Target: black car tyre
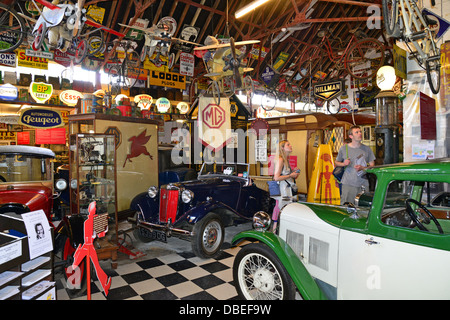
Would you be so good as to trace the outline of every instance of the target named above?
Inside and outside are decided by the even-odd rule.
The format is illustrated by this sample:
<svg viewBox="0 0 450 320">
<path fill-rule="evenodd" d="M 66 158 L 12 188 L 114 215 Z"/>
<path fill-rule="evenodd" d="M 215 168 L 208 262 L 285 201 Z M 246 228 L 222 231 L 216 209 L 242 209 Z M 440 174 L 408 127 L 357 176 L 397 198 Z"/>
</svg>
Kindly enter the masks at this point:
<svg viewBox="0 0 450 320">
<path fill-rule="evenodd" d="M 212 258 L 216 257 L 219 253 L 221 247 L 224 240 L 224 232 L 225 234 L 223 223 L 219 216 L 214 213 L 209 213 L 199 222 L 194 226 L 192 243 L 191 243 L 194 254 L 201 258 Z"/>
<path fill-rule="evenodd" d="M 240 250 L 235 258 L 233 266 L 233 275 L 234 283 L 240 298 L 246 300 L 294 300 L 296 293 L 296 288 L 291 278 L 279 259 L 273 251 L 265 245 L 260 243 L 248 244 Z"/>
</svg>

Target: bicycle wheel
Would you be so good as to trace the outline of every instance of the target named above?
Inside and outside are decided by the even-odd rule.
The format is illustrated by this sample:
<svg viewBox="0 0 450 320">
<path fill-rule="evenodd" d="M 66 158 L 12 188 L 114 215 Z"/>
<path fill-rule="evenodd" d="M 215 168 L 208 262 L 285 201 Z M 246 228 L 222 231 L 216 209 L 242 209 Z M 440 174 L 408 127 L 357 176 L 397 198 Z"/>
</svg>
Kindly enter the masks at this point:
<svg viewBox="0 0 450 320">
<path fill-rule="evenodd" d="M 7 5 L 0 3 L 0 53 L 11 52 L 20 46 L 22 42 L 25 38 L 27 34 L 24 20 L 13 9 L 9 10 Z"/>
<path fill-rule="evenodd" d="M 434 94 L 438 94 L 440 90 L 440 72 L 441 66 L 439 60 L 435 59 L 430 59 L 425 61 L 426 68 L 427 80 L 429 84 L 431 90 Z"/>
<path fill-rule="evenodd" d="M 383 16 L 386 33 L 388 37 L 392 37 L 396 38 L 401 35 L 400 29 L 398 23 L 399 14 L 398 9 L 398 5 L 397 0 L 382 0 Z"/>
<path fill-rule="evenodd" d="M 208 87 L 207 92 L 210 96 L 211 94 L 214 99 L 215 103 L 218 105 L 220 105 L 220 88 L 218 82 L 214 80 L 213 79 Z"/>
<path fill-rule="evenodd" d="M 108 72 L 108 92 L 114 97 L 121 93 L 121 83 L 122 73 L 121 66 L 119 65 L 115 65 L 111 66 Z"/>
<path fill-rule="evenodd" d="M 47 28 L 45 22 L 42 22 L 39 26 L 37 30 L 34 32 L 33 37 L 34 35 L 34 40 L 32 44 L 32 48 L 35 52 L 36 51 L 40 50 L 41 47 L 45 37 L 47 30 Z"/>
<path fill-rule="evenodd" d="M 132 87 L 136 84 L 139 79 L 139 77 L 141 70 L 140 65 L 141 67 L 141 62 L 139 54 L 135 51 L 134 50 L 132 51 L 127 53 L 127 58 L 123 61 L 122 65 L 123 75 L 126 78 L 128 78 L 128 82 L 127 85 L 128 89 Z"/>
<path fill-rule="evenodd" d="M 273 110 L 276 106 L 278 98 L 278 97 L 275 91 L 270 89 L 268 89 L 264 94 L 261 99 L 261 106 L 264 110 L 269 111 Z"/>
<path fill-rule="evenodd" d="M 77 38 L 79 39 L 75 39 L 71 40 L 74 41 L 75 49 L 74 63 L 76 64 L 80 64 L 84 60 L 88 53 L 88 45 L 87 40 Z"/>
<path fill-rule="evenodd" d="M 338 98 L 334 98 L 326 102 L 326 106 L 329 113 L 332 114 L 336 114 L 340 111 L 341 107 L 340 101 Z"/>
<path fill-rule="evenodd" d="M 315 70 L 316 66 L 320 64 L 320 61 L 324 61 L 323 60 L 325 56 L 325 53 L 319 46 L 315 45 L 311 45 L 304 51 L 300 60 L 300 68 L 299 72 L 302 77 L 308 77 L 312 75 L 313 74 L 313 70 Z"/>
<path fill-rule="evenodd" d="M 384 60 L 384 47 L 382 43 L 377 40 L 373 38 L 367 38 L 356 42 L 352 45 L 346 56 L 344 61 L 345 67 L 348 73 L 353 77 L 359 79 L 365 79 L 371 76 L 372 72 L 363 72 L 368 69 L 371 69 L 373 73 L 376 73 L 379 68 L 383 66 Z"/>
</svg>

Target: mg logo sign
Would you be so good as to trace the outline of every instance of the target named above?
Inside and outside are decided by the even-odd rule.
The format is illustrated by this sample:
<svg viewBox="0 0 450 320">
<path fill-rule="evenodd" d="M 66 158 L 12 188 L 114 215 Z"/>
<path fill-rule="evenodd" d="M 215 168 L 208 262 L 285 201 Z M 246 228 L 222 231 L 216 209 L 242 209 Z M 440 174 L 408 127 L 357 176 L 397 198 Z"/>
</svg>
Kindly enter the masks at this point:
<svg viewBox="0 0 450 320">
<path fill-rule="evenodd" d="M 212 129 L 220 128 L 225 122 L 226 120 L 226 113 L 224 109 L 218 105 L 216 104 L 208 104 L 204 109 L 202 113 L 202 119 L 204 124 L 208 127 Z"/>
</svg>

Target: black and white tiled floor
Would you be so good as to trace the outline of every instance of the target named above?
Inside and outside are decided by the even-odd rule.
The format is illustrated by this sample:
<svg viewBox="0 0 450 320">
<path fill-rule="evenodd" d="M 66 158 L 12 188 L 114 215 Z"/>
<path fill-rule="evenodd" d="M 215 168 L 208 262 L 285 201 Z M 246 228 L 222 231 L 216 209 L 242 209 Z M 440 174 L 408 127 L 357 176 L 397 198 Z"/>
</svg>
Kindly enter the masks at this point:
<svg viewBox="0 0 450 320">
<path fill-rule="evenodd" d="M 229 239 L 232 235 L 228 235 L 222 247 L 223 251 L 217 259 L 200 259 L 191 252 L 189 242 L 171 238 L 164 244 L 158 243 L 140 244 L 139 248 L 145 248 L 146 255 L 138 259 L 119 258 L 117 269 L 112 269 L 109 263 L 101 263 L 103 269 L 113 280 L 107 297 L 104 296 L 100 283 L 96 281 L 92 282 L 91 289 L 91 300 L 233 300 L 237 299 L 236 289 L 233 284 L 232 269 L 234 258 L 241 247 L 230 247 Z M 66 289 L 64 277 L 60 274 L 55 274 L 57 285 L 57 300 L 86 300 L 86 295 L 72 297 Z M 226 228 L 226 233 L 232 230 L 237 227 Z M 240 232 L 238 228 L 233 234 Z M 123 256 L 123 252 L 118 255 Z"/>
</svg>

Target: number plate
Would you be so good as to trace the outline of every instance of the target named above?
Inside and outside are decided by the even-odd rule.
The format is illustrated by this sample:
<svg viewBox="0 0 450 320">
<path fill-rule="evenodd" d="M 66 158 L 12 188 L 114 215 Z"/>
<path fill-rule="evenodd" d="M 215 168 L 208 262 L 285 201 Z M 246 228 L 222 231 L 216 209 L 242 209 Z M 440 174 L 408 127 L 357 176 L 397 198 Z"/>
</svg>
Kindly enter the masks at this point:
<svg viewBox="0 0 450 320">
<path fill-rule="evenodd" d="M 154 240 L 159 240 L 157 241 L 167 242 L 167 238 L 166 234 L 162 231 L 156 230 L 150 231 L 144 228 L 139 228 L 140 233 L 145 237 Z"/>
</svg>

